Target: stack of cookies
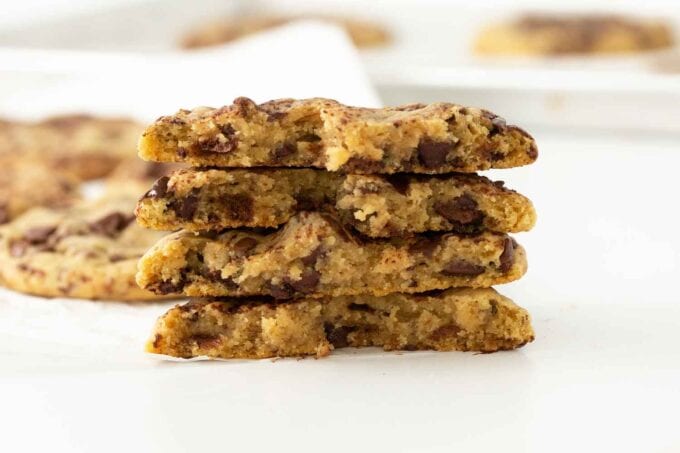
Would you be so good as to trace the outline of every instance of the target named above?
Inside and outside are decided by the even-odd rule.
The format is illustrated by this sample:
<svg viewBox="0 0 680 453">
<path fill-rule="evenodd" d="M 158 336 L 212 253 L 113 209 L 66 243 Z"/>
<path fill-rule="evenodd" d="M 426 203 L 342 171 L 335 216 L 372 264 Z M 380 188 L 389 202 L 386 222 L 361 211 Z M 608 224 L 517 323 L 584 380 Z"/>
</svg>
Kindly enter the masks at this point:
<svg viewBox="0 0 680 453">
<path fill-rule="evenodd" d="M 506 233 L 528 231 L 535 223 L 535 212 L 529 199 L 473 172 L 493 168 L 506 168 L 530 164 L 538 157 L 532 136 L 488 111 L 444 103 L 377 109 L 348 107 L 328 99 L 278 100 L 258 105 L 246 98 L 237 98 L 232 106 L 186 110 L 159 119 L 143 133 L 139 150 L 142 158 L 159 162 L 183 162 L 193 166 L 160 178 L 139 202 L 136 211 L 138 222 L 152 229 L 175 231 L 151 248 L 140 261 L 137 281 L 142 288 L 164 295 L 179 294 L 197 298 L 169 310 L 158 322 L 147 346 L 148 351 L 180 357 L 260 358 L 277 356 L 328 355 L 334 348 L 376 346 L 391 350 L 469 350 L 489 352 L 519 347 L 534 339 L 528 313 L 490 287 L 520 278 L 527 269 L 525 251 Z"/>
</svg>

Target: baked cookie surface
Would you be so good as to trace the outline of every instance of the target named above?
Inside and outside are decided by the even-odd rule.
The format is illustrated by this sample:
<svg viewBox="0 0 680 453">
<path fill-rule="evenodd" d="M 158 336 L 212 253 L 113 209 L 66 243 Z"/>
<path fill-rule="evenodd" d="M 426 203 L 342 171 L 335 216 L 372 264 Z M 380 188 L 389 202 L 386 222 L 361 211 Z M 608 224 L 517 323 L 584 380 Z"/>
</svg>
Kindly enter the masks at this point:
<svg viewBox="0 0 680 453">
<path fill-rule="evenodd" d="M 35 208 L 0 228 L 0 283 L 13 290 L 48 297 L 69 297 L 89 299 L 126 300 L 142 300 L 159 298 L 154 294 L 139 288 L 135 281 L 137 262 L 147 249 L 162 237 L 162 233 L 146 230 L 136 225 L 132 211 L 136 200 L 134 196 L 125 194 L 117 196 L 106 196 L 98 200 L 78 202 L 67 208 Z"/>
<path fill-rule="evenodd" d="M 55 173 L 51 167 L 33 159 L 23 158 L 0 158 L 0 225 L 10 221 L 31 208 L 40 206 L 65 207 L 80 198 L 79 194 L 78 181 L 71 176 Z"/>
<path fill-rule="evenodd" d="M 430 231 L 453 231 L 463 233 L 473 233 L 485 230 L 500 232 L 528 231 L 535 223 L 535 212 L 530 201 L 521 195 L 483 177 L 469 174 L 433 176 L 401 175 L 348 175 L 312 169 L 269 169 L 265 170 L 223 169 L 185 169 L 158 180 L 139 202 L 136 209 L 137 221 L 144 227 L 169 231 L 181 229 L 192 231 L 218 230 L 243 227 L 278 227 L 302 210 L 334 211 L 344 224 L 369 237 L 401 236 Z"/>
<path fill-rule="evenodd" d="M 454 287 L 486 287 L 515 280 L 526 272 L 526 258 L 523 248 L 507 235 L 487 232 L 472 236 L 448 233 L 414 237 L 366 240 L 348 231 L 332 215 L 316 212 L 303 212 L 294 216 L 280 230 L 259 233 L 252 230 L 229 230 L 221 234 L 180 232 L 165 237 L 140 259 L 137 281 L 141 287 L 159 294 L 183 294 L 189 296 L 241 296 L 268 295 L 280 300 L 301 296 L 332 296 L 366 294 L 383 295 L 394 292 L 414 293 Z"/>
<path fill-rule="evenodd" d="M 195 166 L 239 167 L 309 167 L 358 174 L 391 173 L 403 172 L 433 174 L 456 172 L 472 172 L 493 168 L 506 168 L 530 164 L 537 159 L 538 151 L 533 138 L 520 128 L 506 124 L 505 120 L 487 111 L 448 103 L 414 104 L 397 107 L 374 109 L 345 106 L 333 100 L 318 98 L 300 100 L 284 99 L 258 104 L 247 98 L 237 98 L 232 105 L 217 109 L 205 107 L 180 111 L 174 115 L 161 117 L 144 131 L 139 144 L 139 154 L 142 159 L 161 162 L 185 162 Z"/>
<path fill-rule="evenodd" d="M 124 159 L 134 157 L 136 146 L 144 127 L 130 119 L 98 117 L 78 114 L 57 116 L 33 123 L 20 121 L 0 120 L 0 159 L 19 157 L 31 158 L 50 166 L 58 173 L 69 174 L 81 180 L 87 180 L 99 178 L 108 174 Z"/>
<path fill-rule="evenodd" d="M 214 358 L 258 358 L 313 355 L 321 358 L 337 348 L 377 346 L 389 350 L 408 350 L 471 351 L 492 352 L 520 347 L 534 340 L 534 335 L 528 313 L 509 299 L 489 288 L 479 289 L 458 289 L 414 295 L 396 293 L 381 297 L 363 295 L 316 299 L 309 298 L 275 303 L 264 297 L 243 300 L 230 298 L 194 301 L 172 308 L 158 320 L 146 348 L 148 352 L 184 358 L 203 356 Z"/>
<path fill-rule="evenodd" d="M 482 54 L 529 55 L 606 54 L 632 53 L 667 48 L 673 45 L 674 39 L 669 25 L 661 21 L 606 15 L 558 16 L 533 14 L 520 17 L 513 21 L 490 26 L 480 33 L 475 44 L 476 52 Z"/>
</svg>

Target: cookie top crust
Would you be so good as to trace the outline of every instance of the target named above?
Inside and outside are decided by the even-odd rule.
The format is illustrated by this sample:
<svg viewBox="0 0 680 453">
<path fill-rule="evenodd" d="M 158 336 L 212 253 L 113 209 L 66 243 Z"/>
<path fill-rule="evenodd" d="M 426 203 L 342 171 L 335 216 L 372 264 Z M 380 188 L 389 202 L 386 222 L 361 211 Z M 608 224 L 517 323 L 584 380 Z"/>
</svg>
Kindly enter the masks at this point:
<svg viewBox="0 0 680 453">
<path fill-rule="evenodd" d="M 181 110 L 174 115 L 161 117 L 144 132 L 139 144 L 139 152 L 142 159 L 163 162 L 186 162 L 196 166 L 239 167 L 309 167 L 358 174 L 409 172 L 431 174 L 454 172 L 472 172 L 493 168 L 507 168 L 529 164 L 536 160 L 538 154 L 535 142 L 530 135 L 518 127 L 506 124 L 504 119 L 488 111 L 449 103 L 417 104 L 375 109 L 345 106 L 334 100 L 319 98 L 297 100 L 283 99 L 257 104 L 248 98 L 240 97 L 231 105 L 220 108 L 203 107 L 190 110 Z"/>
</svg>

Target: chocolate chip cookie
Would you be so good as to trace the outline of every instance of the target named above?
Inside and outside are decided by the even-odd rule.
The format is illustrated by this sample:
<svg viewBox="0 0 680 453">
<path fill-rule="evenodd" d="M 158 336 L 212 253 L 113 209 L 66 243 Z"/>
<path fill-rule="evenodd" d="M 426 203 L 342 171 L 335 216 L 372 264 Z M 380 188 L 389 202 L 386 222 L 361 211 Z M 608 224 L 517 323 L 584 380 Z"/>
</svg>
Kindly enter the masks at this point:
<svg viewBox="0 0 680 453">
<path fill-rule="evenodd" d="M 138 222 L 148 228 L 171 231 L 182 229 L 190 231 L 218 230 L 243 227 L 278 227 L 302 210 L 332 211 L 338 215 L 343 224 L 369 237 L 402 236 L 429 231 L 453 231 L 463 233 L 476 233 L 484 230 L 500 232 L 528 231 L 535 224 L 535 210 L 527 198 L 486 178 L 471 174 L 453 174 L 437 176 L 399 175 L 348 175 L 312 169 L 184 169 L 159 179 L 139 202 L 136 211 Z"/>
<path fill-rule="evenodd" d="M 181 44 L 185 48 L 197 48 L 213 46 L 237 40 L 250 35 L 284 25 L 297 20 L 319 20 L 338 25 L 344 28 L 356 47 L 361 48 L 375 47 L 387 44 L 390 40 L 389 32 L 379 24 L 365 20 L 315 15 L 298 16 L 262 15 L 245 16 L 241 15 L 232 18 L 225 18 L 219 21 L 201 25 L 201 27 L 191 31 L 185 36 Z"/>
<path fill-rule="evenodd" d="M 186 358 L 205 356 L 213 358 L 263 358 L 279 356 L 325 356 L 336 348 L 377 346 L 389 350 L 415 350 L 432 349 L 440 351 L 454 350 L 491 352 L 521 347 L 535 338 L 529 316 L 526 311 L 492 289 L 452 289 L 444 291 L 413 295 L 399 293 L 378 297 L 364 295 L 314 299 L 310 298 L 275 303 L 266 297 L 247 299 L 226 298 L 194 301 L 174 307 L 159 319 L 146 348 L 148 352 Z"/>
<path fill-rule="evenodd" d="M 39 161 L 26 158 L 0 158 L 0 224 L 7 223 L 29 209 L 38 206 L 67 206 L 79 198 L 78 182 L 72 177 L 54 172 L 52 168 Z"/>
<path fill-rule="evenodd" d="M 33 123 L 20 121 L 0 120 L 0 158 L 28 157 L 48 165 L 57 173 L 70 174 L 82 180 L 88 180 L 102 177 L 110 173 L 118 163 L 124 159 L 134 157 L 137 142 L 143 129 L 141 125 L 130 119 L 97 117 L 86 115 L 63 115 Z"/>
<path fill-rule="evenodd" d="M 83 201 L 66 208 L 35 208 L 0 228 L 0 283 L 13 290 L 48 297 L 68 297 L 90 299 L 129 300 L 157 299 L 157 295 L 139 288 L 135 281 L 137 262 L 144 252 L 162 237 L 162 233 L 146 230 L 136 225 L 132 211 L 136 200 L 134 196 L 128 195 L 109 196 L 93 201 Z"/>
<path fill-rule="evenodd" d="M 516 126 L 507 125 L 504 119 L 488 111 L 448 103 L 418 104 L 376 109 L 349 107 L 332 100 L 319 98 L 302 100 L 284 99 L 257 104 L 248 98 L 236 98 L 233 105 L 217 109 L 205 107 L 189 110 L 181 110 L 175 115 L 162 117 L 145 130 L 139 144 L 139 152 L 142 159 L 163 162 L 186 162 L 195 166 L 246 167 L 262 166 L 275 167 L 311 167 L 357 174 L 393 173 L 402 172 L 433 174 L 453 172 L 472 172 L 493 168 L 506 168 L 530 164 L 537 158 L 536 144 L 530 135 Z"/>
<path fill-rule="evenodd" d="M 491 26 L 482 31 L 476 40 L 475 49 L 479 54 L 532 55 L 617 54 L 639 52 L 672 47 L 674 40 L 670 26 L 662 21 L 610 15 L 583 15 L 579 16 L 559 15 L 538 15 L 532 14 L 523 16 L 509 22 Z"/>
<path fill-rule="evenodd" d="M 180 232 L 165 237 L 140 259 L 137 281 L 141 287 L 159 294 L 183 294 L 189 296 L 240 296 L 269 295 L 276 299 L 286 299 L 303 296 L 382 295 L 394 292 L 414 293 L 454 287 L 486 287 L 515 280 L 526 272 L 526 257 L 523 249 L 508 235 L 486 232 L 472 236 L 448 233 L 414 237 L 366 240 L 347 230 L 332 215 L 316 212 L 303 212 L 294 216 L 280 230 L 272 232 L 258 232 L 251 230 L 229 230 L 220 234 Z"/>
</svg>

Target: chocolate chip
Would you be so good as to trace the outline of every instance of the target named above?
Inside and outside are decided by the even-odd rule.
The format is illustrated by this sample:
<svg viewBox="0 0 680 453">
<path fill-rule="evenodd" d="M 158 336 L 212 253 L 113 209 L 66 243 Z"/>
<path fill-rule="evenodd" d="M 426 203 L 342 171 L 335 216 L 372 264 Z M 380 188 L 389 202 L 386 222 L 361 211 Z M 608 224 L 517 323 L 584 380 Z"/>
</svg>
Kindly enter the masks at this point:
<svg viewBox="0 0 680 453">
<path fill-rule="evenodd" d="M 401 174 L 395 174 L 384 177 L 385 181 L 389 183 L 397 192 L 403 195 L 406 195 L 409 189 L 410 185 L 411 178 L 407 175 Z"/>
<path fill-rule="evenodd" d="M 219 347 L 221 344 L 221 339 L 219 335 L 196 334 L 191 336 L 191 340 L 195 342 L 200 349 L 213 349 Z"/>
<path fill-rule="evenodd" d="M 231 249 L 234 254 L 238 257 L 243 257 L 247 256 L 250 251 L 259 243 L 255 238 L 249 237 L 245 237 L 240 239 L 234 243 Z"/>
<path fill-rule="evenodd" d="M 177 216 L 184 220 L 191 220 L 195 214 L 198 204 L 198 196 L 200 192 L 200 188 L 194 188 L 187 196 L 182 199 L 174 200 L 167 206 L 175 212 Z"/>
<path fill-rule="evenodd" d="M 163 338 L 160 334 L 155 334 L 153 342 L 153 346 L 155 349 L 159 349 L 161 345 L 161 340 L 162 342 Z"/>
<path fill-rule="evenodd" d="M 162 295 L 181 293 L 184 287 L 184 283 L 181 279 L 178 283 L 174 283 L 171 281 L 163 281 L 156 285 L 152 290 L 158 294 L 164 294 Z"/>
<path fill-rule="evenodd" d="M 179 147 L 176 152 L 177 156 L 181 159 L 185 159 L 187 157 L 188 153 L 188 152 L 185 148 Z"/>
<path fill-rule="evenodd" d="M 383 163 L 379 160 L 373 160 L 365 158 L 359 157 L 351 157 L 343 166 L 343 170 L 348 172 L 352 172 L 362 174 L 368 174 L 379 173 L 383 168 Z"/>
<path fill-rule="evenodd" d="M 167 190 L 169 179 L 166 175 L 156 180 L 152 187 L 144 196 L 144 198 L 153 198 L 162 197 L 167 194 Z"/>
<path fill-rule="evenodd" d="M 251 110 L 257 110 L 257 105 L 254 101 L 249 98 L 245 97 L 238 97 L 232 101 L 239 114 L 243 116 L 247 115 Z"/>
<path fill-rule="evenodd" d="M 238 139 L 235 137 L 227 137 L 225 141 L 221 141 L 218 137 L 214 137 L 198 143 L 198 147 L 200 151 L 204 152 L 225 154 L 234 151 L 237 147 L 238 143 Z"/>
<path fill-rule="evenodd" d="M 306 266 L 312 267 L 316 266 L 315 265 L 322 253 L 322 248 L 321 246 L 317 246 L 310 254 L 301 258 L 302 263 Z"/>
<path fill-rule="evenodd" d="M 254 201 L 251 195 L 247 194 L 237 194 L 220 199 L 220 204 L 225 215 L 231 220 L 245 223 L 251 221 L 253 217 L 253 207 Z"/>
<path fill-rule="evenodd" d="M 300 142 L 309 142 L 314 143 L 319 142 L 321 141 L 321 137 L 315 134 L 306 134 L 298 138 L 299 143 Z"/>
<path fill-rule="evenodd" d="M 294 144 L 288 143 L 284 143 L 276 147 L 272 152 L 272 157 L 275 162 L 279 162 L 283 160 L 297 151 L 297 146 Z"/>
<path fill-rule="evenodd" d="M 296 291 L 301 293 L 306 294 L 313 292 L 316 288 L 319 282 L 320 278 L 320 273 L 313 269 L 307 269 L 301 274 L 301 278 L 298 280 L 287 280 L 287 283 Z"/>
<path fill-rule="evenodd" d="M 527 155 L 533 160 L 537 159 L 538 155 L 538 150 L 536 144 L 532 142 L 530 148 L 527 152 Z"/>
<path fill-rule="evenodd" d="M 496 316 L 499 310 L 498 307 L 498 302 L 495 300 L 491 300 L 489 301 L 490 305 L 490 312 L 492 316 Z"/>
<path fill-rule="evenodd" d="M 231 124 L 226 124 L 219 127 L 220 130 L 225 137 L 232 137 L 236 135 L 236 131 Z"/>
<path fill-rule="evenodd" d="M 448 276 L 475 276 L 484 273 L 485 269 L 483 266 L 478 265 L 462 260 L 453 260 L 446 264 L 442 270 L 441 273 Z"/>
<path fill-rule="evenodd" d="M 505 182 L 500 180 L 498 181 L 496 181 L 492 182 L 493 185 L 499 188 L 504 188 Z"/>
<path fill-rule="evenodd" d="M 350 303 L 348 306 L 349 309 L 353 311 L 357 311 L 367 313 L 374 313 L 376 310 L 368 305 L 364 304 Z"/>
<path fill-rule="evenodd" d="M 413 254 L 421 254 L 427 258 L 432 258 L 436 249 L 439 244 L 439 240 L 425 237 L 420 237 L 413 243 L 409 247 L 409 252 Z"/>
<path fill-rule="evenodd" d="M 92 233 L 113 237 L 124 229 L 133 221 L 134 217 L 132 214 L 124 214 L 120 212 L 114 212 L 88 224 Z"/>
<path fill-rule="evenodd" d="M 500 263 L 499 270 L 504 273 L 509 271 L 514 264 L 515 256 L 514 250 L 516 244 L 512 238 L 506 236 L 504 243 L 504 249 L 500 257 Z"/>
<path fill-rule="evenodd" d="M 462 329 L 457 325 L 455 324 L 448 324 L 443 326 L 442 326 L 435 330 L 430 336 L 431 339 L 435 341 L 439 341 L 452 338 L 457 336 Z"/>
<path fill-rule="evenodd" d="M 289 299 L 293 297 L 294 293 L 294 289 L 289 285 L 285 283 L 275 285 L 277 284 L 270 284 L 268 290 L 269 288 L 269 294 L 275 299 Z"/>
<path fill-rule="evenodd" d="M 483 111 L 483 115 L 491 121 L 492 128 L 491 126 L 488 136 L 491 137 L 505 131 L 507 129 L 507 125 L 505 119 L 492 113 L 487 111 Z"/>
<path fill-rule="evenodd" d="M 287 114 L 286 112 L 278 111 L 267 112 L 267 120 L 271 122 L 272 121 L 276 121 L 281 119 L 288 115 Z"/>
<path fill-rule="evenodd" d="M 348 337 L 355 329 L 354 327 L 342 326 L 336 327 L 329 323 L 325 323 L 324 328 L 325 334 L 328 340 L 333 346 L 337 348 L 341 348 L 349 346 Z"/>
<path fill-rule="evenodd" d="M 36 244 L 45 243 L 48 239 L 56 230 L 56 226 L 48 226 L 44 227 L 36 227 L 30 228 L 23 233 L 23 238 L 31 244 Z"/>
<path fill-rule="evenodd" d="M 439 142 L 428 139 L 422 139 L 417 148 L 419 161 L 424 167 L 432 169 L 440 167 L 446 164 L 448 153 L 454 149 L 455 144 L 451 142 Z"/>
<path fill-rule="evenodd" d="M 437 203 L 433 207 L 436 212 L 451 222 L 462 225 L 481 224 L 485 214 L 478 210 L 478 202 L 468 194 L 464 194 L 451 200 Z"/>
</svg>

